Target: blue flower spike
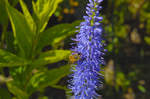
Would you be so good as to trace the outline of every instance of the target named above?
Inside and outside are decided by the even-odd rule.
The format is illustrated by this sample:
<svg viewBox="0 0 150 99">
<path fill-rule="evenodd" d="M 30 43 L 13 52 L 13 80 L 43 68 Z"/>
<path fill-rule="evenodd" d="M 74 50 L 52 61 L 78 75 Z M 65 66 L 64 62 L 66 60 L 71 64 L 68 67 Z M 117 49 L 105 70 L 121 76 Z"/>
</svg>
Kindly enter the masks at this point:
<svg viewBox="0 0 150 99">
<path fill-rule="evenodd" d="M 105 64 L 105 62 L 103 56 L 105 52 L 102 34 L 102 26 L 101 22 L 103 19 L 104 18 L 100 16 L 100 12 L 98 11 L 103 7 L 99 6 L 100 4 L 103 0 L 89 0 L 89 3 L 87 4 L 86 11 L 87 16 L 83 16 L 83 17 L 85 21 L 83 22 L 81 22 L 80 26 L 77 26 L 78 30 L 79 29 L 75 39 L 73 39 L 76 43 L 76 45 L 73 49 L 72 47 L 73 54 L 76 53 L 80 54 L 80 58 L 74 64 L 72 68 L 73 74 L 70 76 L 72 76 L 72 80 L 70 82 L 70 89 L 72 89 L 73 94 L 74 92 L 75 99 L 96 99 L 100 96 L 99 95 L 97 92 L 102 85 L 102 83 L 100 80 L 101 76 L 102 77 L 100 73 L 101 69 L 100 67 Z"/>
</svg>

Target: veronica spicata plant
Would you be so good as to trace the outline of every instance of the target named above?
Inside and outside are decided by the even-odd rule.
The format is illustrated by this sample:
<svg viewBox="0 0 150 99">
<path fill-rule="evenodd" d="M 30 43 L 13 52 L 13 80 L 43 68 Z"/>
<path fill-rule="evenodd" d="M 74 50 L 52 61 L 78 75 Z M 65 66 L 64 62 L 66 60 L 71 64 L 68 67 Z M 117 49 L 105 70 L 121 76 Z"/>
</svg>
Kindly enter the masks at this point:
<svg viewBox="0 0 150 99">
<path fill-rule="evenodd" d="M 101 69 L 100 66 L 103 65 L 104 65 L 104 61 L 103 56 L 105 51 L 104 46 L 102 35 L 102 27 L 100 22 L 101 22 L 103 18 L 101 17 L 99 11 L 102 7 L 98 5 L 104 0 L 89 0 L 89 3 L 87 4 L 86 11 L 87 16 L 83 16 L 83 17 L 85 21 L 80 24 L 81 25 L 76 28 L 79 28 L 78 34 L 77 34 L 75 39 L 72 39 L 76 42 L 76 46 L 73 48 L 72 49 L 73 53 L 71 54 L 77 54 L 77 52 L 80 56 L 80 59 L 76 62 L 75 63 L 72 69 L 73 73 L 74 72 L 71 76 L 74 78 L 71 80 L 71 84 L 70 89 L 71 87 L 73 94 L 74 92 L 75 99 L 93 99 L 98 97 L 99 96 L 97 92 L 98 90 L 102 85 L 101 81 L 100 80 L 101 75 L 100 74 Z"/>
</svg>

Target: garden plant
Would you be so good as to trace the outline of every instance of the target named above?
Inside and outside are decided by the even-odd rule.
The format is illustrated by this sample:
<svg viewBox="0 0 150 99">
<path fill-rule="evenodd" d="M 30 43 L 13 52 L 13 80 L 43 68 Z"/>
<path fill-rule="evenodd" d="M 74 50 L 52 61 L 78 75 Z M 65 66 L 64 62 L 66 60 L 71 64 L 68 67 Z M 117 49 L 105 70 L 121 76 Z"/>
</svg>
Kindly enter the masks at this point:
<svg viewBox="0 0 150 99">
<path fill-rule="evenodd" d="M 0 0 L 0 99 L 150 99 L 150 87 L 149 83 L 150 73 L 150 61 L 149 63 L 150 55 L 150 0 Z"/>
</svg>

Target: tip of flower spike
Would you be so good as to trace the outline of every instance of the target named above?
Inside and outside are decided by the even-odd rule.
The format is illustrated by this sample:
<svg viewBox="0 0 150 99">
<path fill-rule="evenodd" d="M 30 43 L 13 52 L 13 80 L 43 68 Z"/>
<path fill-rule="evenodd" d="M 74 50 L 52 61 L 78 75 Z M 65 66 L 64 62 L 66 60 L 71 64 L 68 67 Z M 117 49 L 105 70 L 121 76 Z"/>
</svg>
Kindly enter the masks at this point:
<svg viewBox="0 0 150 99">
<path fill-rule="evenodd" d="M 108 50 L 106 49 L 104 49 L 104 52 L 108 52 Z"/>
<path fill-rule="evenodd" d="M 100 3 L 104 0 L 93 0 L 96 2 Z"/>
</svg>

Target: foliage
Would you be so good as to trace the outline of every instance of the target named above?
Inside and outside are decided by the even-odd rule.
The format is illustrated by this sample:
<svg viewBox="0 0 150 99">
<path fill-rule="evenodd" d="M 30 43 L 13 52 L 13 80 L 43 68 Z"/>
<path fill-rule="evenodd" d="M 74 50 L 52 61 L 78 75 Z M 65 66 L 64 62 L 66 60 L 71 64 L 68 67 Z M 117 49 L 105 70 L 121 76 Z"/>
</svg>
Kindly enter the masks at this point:
<svg viewBox="0 0 150 99">
<path fill-rule="evenodd" d="M 145 72 L 148 67 L 149 63 L 148 60 L 150 56 L 149 54 L 150 42 L 149 35 L 150 37 L 149 26 L 149 22 L 150 18 L 149 13 L 150 15 L 150 9 L 149 11 L 150 4 L 149 0 L 107 0 L 104 4 L 104 21 L 103 21 L 108 44 L 107 48 L 110 53 L 109 52 L 107 65 L 105 68 L 105 72 L 106 86 L 107 87 L 104 93 L 105 93 L 106 99 L 109 98 L 113 97 L 121 99 L 123 98 L 128 99 L 146 99 L 150 97 L 147 95 L 150 92 L 146 89 L 149 89 L 149 84 L 148 86 L 147 80 L 150 76 L 149 72 Z"/>
<path fill-rule="evenodd" d="M 57 92 L 61 90 L 67 90 L 63 80 L 65 76 L 69 74 L 69 64 L 65 64 L 70 53 L 68 49 L 71 45 L 66 45 L 71 42 L 69 37 L 75 34 L 75 28 L 81 21 L 72 21 L 83 18 L 81 16 L 85 15 L 85 6 L 87 0 L 18 0 L 0 0 L 0 99 L 9 99 L 28 98 L 37 93 L 40 92 L 39 99 L 48 99 L 49 97 L 44 90 L 49 86 L 59 90 L 50 91 L 49 93 Z M 106 61 L 106 67 L 104 67 L 105 72 L 101 72 L 105 75 L 105 79 L 104 88 L 100 93 L 104 94 L 104 99 L 124 99 L 149 99 L 149 93 L 150 88 L 149 83 L 150 74 L 149 70 L 150 46 L 150 4 L 149 0 L 104 0 L 102 3 L 103 8 L 102 13 L 104 19 L 102 23 L 104 28 L 105 35 L 107 45 L 108 53 L 105 57 Z M 51 97 L 49 98 L 56 99 L 58 95 L 51 95 L 56 97 Z M 59 95 L 62 99 L 61 95 Z"/>
<path fill-rule="evenodd" d="M 0 58 L 0 65 L 1 71 L 0 78 L 1 76 L 0 82 L 6 83 L 8 90 L 2 89 L 0 87 L 0 91 L 3 91 L 0 95 L 1 98 L 10 99 L 10 93 L 14 95 L 13 99 L 28 99 L 34 92 L 42 90 L 49 86 L 62 89 L 67 89 L 63 86 L 57 85 L 58 82 L 64 77 L 69 74 L 70 65 L 68 64 L 63 65 L 58 68 L 50 69 L 47 68 L 47 65 L 59 62 L 63 60 L 67 60 L 70 54 L 70 50 L 65 50 L 57 48 L 55 45 L 59 45 L 59 43 L 69 36 L 75 33 L 74 27 L 79 24 L 80 21 L 77 21 L 70 24 L 69 23 L 56 25 L 52 27 L 46 28 L 49 20 L 62 0 L 42 0 L 32 1 L 33 13 L 30 13 L 26 4 L 23 0 L 14 0 L 12 3 L 7 0 L 0 0 L 0 14 L 3 16 L 0 16 L 0 23 L 2 27 L 1 39 Z M 2 69 L 7 68 L 5 67 L 9 68 L 9 77 L 5 77 L 5 74 Z M 9 18 L 13 32 L 7 31 L 8 25 L 8 20 Z M 21 6 L 22 12 L 14 7 L 18 2 Z M 47 46 L 53 47 L 49 50 L 45 51 L 42 50 Z M 6 97 L 3 96 L 6 95 Z"/>
</svg>

